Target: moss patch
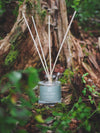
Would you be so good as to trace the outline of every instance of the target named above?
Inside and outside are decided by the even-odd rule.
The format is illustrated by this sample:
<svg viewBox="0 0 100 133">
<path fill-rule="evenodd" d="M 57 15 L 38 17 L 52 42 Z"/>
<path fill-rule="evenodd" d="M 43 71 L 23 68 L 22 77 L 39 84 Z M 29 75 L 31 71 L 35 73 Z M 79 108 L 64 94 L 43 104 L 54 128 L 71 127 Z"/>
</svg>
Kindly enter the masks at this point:
<svg viewBox="0 0 100 133">
<path fill-rule="evenodd" d="M 18 50 L 15 51 L 11 50 L 6 57 L 5 60 L 4 64 L 7 66 L 12 66 L 13 65 L 15 61 L 18 56 L 18 52 L 19 54 Z"/>
</svg>

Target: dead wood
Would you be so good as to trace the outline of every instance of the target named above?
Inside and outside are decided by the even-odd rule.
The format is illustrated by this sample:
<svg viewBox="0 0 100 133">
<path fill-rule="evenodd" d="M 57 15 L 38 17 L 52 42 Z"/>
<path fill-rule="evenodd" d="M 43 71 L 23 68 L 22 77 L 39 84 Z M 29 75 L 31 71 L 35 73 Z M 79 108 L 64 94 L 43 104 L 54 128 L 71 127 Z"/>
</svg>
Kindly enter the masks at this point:
<svg viewBox="0 0 100 133">
<path fill-rule="evenodd" d="M 92 78 L 97 80 L 97 77 L 95 73 L 94 73 L 89 65 L 83 62 L 82 61 L 82 65 L 85 70 L 90 74 Z"/>
</svg>

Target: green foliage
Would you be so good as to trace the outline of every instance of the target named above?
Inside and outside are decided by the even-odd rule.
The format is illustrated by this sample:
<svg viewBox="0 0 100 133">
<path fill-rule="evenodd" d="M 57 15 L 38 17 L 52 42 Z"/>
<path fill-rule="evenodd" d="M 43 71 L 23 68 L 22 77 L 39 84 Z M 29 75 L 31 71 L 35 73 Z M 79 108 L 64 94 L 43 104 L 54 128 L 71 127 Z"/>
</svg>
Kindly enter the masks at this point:
<svg viewBox="0 0 100 133">
<path fill-rule="evenodd" d="M 49 109 L 46 107 L 41 108 L 39 112 L 41 112 L 42 116 L 45 115 L 43 116 L 47 115 L 48 117 L 48 113 L 45 112 L 50 112 L 50 117 L 49 117 L 45 120 L 45 124 L 43 125 L 38 124 L 38 129 L 39 127 L 42 133 L 46 133 L 49 129 L 51 132 L 60 133 L 72 133 L 80 131 L 80 129 L 79 131 L 80 127 L 83 132 L 89 132 L 91 133 L 92 131 L 92 127 L 93 121 L 92 119 L 94 114 L 100 113 L 100 103 L 98 106 L 96 110 L 92 110 L 92 108 L 87 106 L 82 100 L 81 96 L 78 101 L 75 103 L 74 104 L 71 108 L 63 103 L 55 105 L 54 107 L 50 107 Z M 95 120 L 95 124 L 100 125 L 96 123 L 96 121 Z M 99 125 L 98 127 L 99 130 Z M 39 121 L 38 123 L 40 123 Z M 98 131 L 97 129 L 96 131 Z"/>
<path fill-rule="evenodd" d="M 76 11 L 78 11 L 77 17 L 79 22 L 83 25 L 87 26 L 87 23 L 85 24 L 84 22 L 88 22 L 90 20 L 91 23 L 91 19 L 98 19 L 96 18 L 100 19 L 100 14 L 99 16 L 100 12 L 99 0 L 83 0 L 85 1 L 79 0 L 66 0 L 66 2 L 69 14 L 71 13 L 73 7 Z M 97 23 L 92 20 L 95 24 Z"/>
<path fill-rule="evenodd" d="M 92 127 L 90 118 L 96 113 L 100 113 L 100 103 L 98 106 L 96 110 L 92 111 L 92 108 L 89 107 L 83 102 L 81 96 L 78 101 L 73 104 L 72 108 L 68 106 L 63 103 L 59 104 L 56 104 L 53 108 L 53 106 L 50 107 L 46 105 L 47 106 L 39 106 L 36 104 L 34 104 L 37 100 L 34 93 L 33 89 L 37 84 L 39 80 L 38 77 L 37 70 L 31 67 L 23 71 L 14 71 L 7 74 L 0 80 L 0 89 L 1 87 L 0 94 L 0 132 L 3 133 L 12 133 L 10 132 L 19 133 L 28 133 L 24 130 L 17 130 L 16 125 L 23 126 L 28 122 L 30 117 L 32 117 L 38 124 L 39 129 L 40 127 L 41 132 L 46 133 L 48 129 L 56 133 L 65 133 L 63 132 L 69 133 L 78 131 L 79 128 L 85 129 L 86 131 L 91 132 Z M 87 91 L 88 91 L 93 94 L 98 94 L 95 90 L 95 86 L 90 87 L 92 86 L 87 85 L 85 89 L 84 95 L 86 95 Z M 69 129 L 71 128 L 71 124 L 73 124 L 73 120 L 76 121 L 76 126 L 73 130 Z M 71 72 L 67 70 L 68 71 L 65 71 L 66 78 L 69 79 L 68 74 Z M 88 73 L 87 73 L 82 76 L 83 78 L 83 82 L 85 81 L 84 77 L 88 75 Z M 92 102 L 92 99 L 91 95 L 88 95 L 88 97 Z M 32 113 L 33 108 L 35 112 L 35 114 L 32 114 Z M 69 75 L 73 76 L 73 72 Z M 23 97 L 23 93 L 27 98 Z"/>
<path fill-rule="evenodd" d="M 13 11 L 14 16 L 16 16 L 17 18 L 18 14 L 18 11 L 19 7 L 23 4 L 24 0 L 18 0 L 18 2 L 17 0 L 18 4 Z"/>
<path fill-rule="evenodd" d="M 45 121 L 46 123 L 50 123 L 50 122 L 52 123 L 51 126 L 47 127 L 49 126 L 44 126 L 38 125 L 38 127 L 43 131 L 41 132 L 45 133 L 48 131 L 46 130 L 50 130 L 56 133 L 62 133 L 66 132 L 67 133 L 71 133 L 70 126 L 73 120 L 76 120 L 78 123 L 78 125 L 76 124 L 77 125 L 75 129 L 73 130 L 74 132 L 78 130 L 79 128 L 83 127 L 85 130 L 90 132 L 91 130 L 91 126 L 89 122 L 89 118 L 96 112 L 91 113 L 91 108 L 86 105 L 86 104 L 82 102 L 82 98 L 80 97 L 78 101 L 79 102 L 74 103 L 73 107 L 70 109 L 69 110 L 67 106 L 63 104 L 59 104 L 55 106 L 56 107 L 48 110 L 52 110 L 52 116 L 47 118 Z"/>
<path fill-rule="evenodd" d="M 93 95 L 97 96 L 95 95 L 100 96 L 100 93 L 95 90 L 95 86 L 94 85 L 90 86 L 91 85 L 86 85 L 86 86 L 83 90 L 82 92 L 85 97 L 88 92 L 89 94 L 88 95 L 88 99 L 89 99 L 91 104 L 95 103 L 94 99 L 93 99 L 92 95 Z"/>
<path fill-rule="evenodd" d="M 71 83 L 71 79 L 74 75 L 74 72 L 69 69 L 66 69 L 64 73 L 63 72 L 63 76 L 60 80 L 62 84 L 67 83 Z"/>
<path fill-rule="evenodd" d="M 38 114 L 40 115 L 36 115 L 35 117 L 36 121 L 40 123 L 44 123 L 45 122 L 42 117 L 42 115 Z"/>
<path fill-rule="evenodd" d="M 40 0 L 37 0 L 36 4 L 35 5 L 34 4 L 35 10 L 37 13 L 37 15 L 38 13 L 43 23 L 45 16 L 46 18 L 47 11 L 45 9 L 41 9 L 41 7 Z"/>
<path fill-rule="evenodd" d="M 100 93 L 95 90 L 95 86 L 94 85 L 90 86 L 91 85 L 86 85 L 86 86 L 82 91 L 82 92 L 85 97 L 87 93 L 88 94 L 88 98 L 91 104 L 94 104 L 95 102 L 92 95 L 93 95 L 97 96 L 95 95 L 100 96 Z M 85 77 L 89 74 L 88 73 L 84 73 L 86 74 L 83 74 L 82 78 L 82 82 L 85 84 L 86 84 L 86 80 L 83 78 Z"/>
<path fill-rule="evenodd" d="M 20 39 L 20 37 L 24 38 L 21 27 L 18 26 L 15 30 L 14 34 L 11 36 L 9 41 L 11 44 L 10 50 L 8 54 L 5 59 L 4 64 L 4 65 L 8 67 L 9 65 L 9 67 L 13 65 L 19 54 L 19 50 L 18 47 L 21 42 Z"/>
<path fill-rule="evenodd" d="M 19 2 L 19 7 L 23 2 L 25 0 L 0 0 L 0 15 L 1 17 L 6 10 L 5 8 L 6 4 L 8 4 L 12 2 L 17 1 Z M 13 15 L 17 15 L 18 13 L 18 7 L 16 7 L 13 13 L 15 14 Z"/>
<path fill-rule="evenodd" d="M 85 83 L 86 83 L 85 79 L 83 78 L 90 74 L 86 73 L 84 74 L 83 74 L 82 78 L 82 82 Z"/>
<path fill-rule="evenodd" d="M 0 1 L 0 17 L 5 11 L 5 7 L 4 9 L 5 3 L 1 0 Z"/>
<path fill-rule="evenodd" d="M 32 68 L 29 68 L 23 71 L 14 71 L 6 75 L 1 79 L 0 84 L 1 91 L 0 92 L 0 96 L 3 95 L 2 99 L 1 97 L 0 100 L 0 133 L 12 133 L 10 132 L 19 133 L 26 133 L 26 131 L 24 130 L 16 130 L 16 127 L 17 125 L 22 126 L 26 124 L 32 114 L 31 109 L 32 111 L 33 105 L 37 99 L 35 96 L 33 89 L 34 86 L 37 85 L 38 81 L 39 81 L 38 76 L 36 69 Z M 23 97 L 23 94 L 27 96 L 28 96 L 28 100 Z M 26 75 L 26 80 L 25 78 Z M 24 74 L 24 78 L 23 76 Z M 31 82 L 33 83 L 30 83 Z"/>
<path fill-rule="evenodd" d="M 18 51 L 17 50 L 15 51 L 11 50 L 6 57 L 5 60 L 4 64 L 7 66 L 9 66 L 13 65 L 13 64 L 18 56 Z"/>
<path fill-rule="evenodd" d="M 36 13 L 40 15 L 41 13 L 41 9 L 40 0 L 36 0 L 36 3 L 34 5 L 35 11 L 38 12 Z"/>
<path fill-rule="evenodd" d="M 43 11 L 42 9 L 41 16 L 42 19 L 43 21 L 46 16 L 47 12 L 45 9 Z"/>
<path fill-rule="evenodd" d="M 18 7 L 17 5 L 13 11 L 13 15 L 16 16 L 17 19 L 18 13 L 19 5 Z"/>
<path fill-rule="evenodd" d="M 49 130 L 56 133 L 62 133 L 66 132 L 67 133 L 76 132 L 81 128 L 85 130 L 87 132 L 91 132 L 92 130 L 92 126 L 91 117 L 95 114 L 100 113 L 100 104 L 97 106 L 95 110 L 94 110 L 90 107 L 87 106 L 86 103 L 85 104 L 80 96 L 78 102 L 74 103 L 73 107 L 71 109 L 67 107 L 69 106 L 64 105 L 64 103 L 56 105 L 55 108 L 48 109 L 51 110 L 52 114 L 52 116 L 47 118 L 45 121 L 47 124 L 50 123 L 50 125 L 49 127 L 47 126 L 38 125 L 38 127 L 43 131 L 41 132 L 45 133 Z M 91 104 L 95 104 L 95 102 L 92 96 L 92 95 L 96 95 L 100 96 L 100 94 L 96 91 L 95 90 L 95 86 L 86 85 L 86 86 L 82 92 L 84 95 L 85 97 L 87 94 L 87 97 L 89 100 Z M 85 77 L 88 76 L 88 73 L 84 73 L 86 74 L 83 74 L 82 79 L 83 83 L 86 84 Z M 75 125 L 74 124 L 76 123 L 71 122 L 74 120 L 77 122 L 76 127 L 72 130 L 70 129 L 71 124 Z M 40 111 L 43 116 L 42 111 L 46 112 L 46 109 L 43 108 L 38 110 L 37 110 L 39 114 Z M 69 73 L 68 69 L 65 73 L 65 75 L 68 75 Z M 64 78 L 64 84 L 66 80 L 65 80 L 65 76 Z M 66 79 L 68 80 L 69 78 L 68 76 Z M 72 75 L 73 77 L 73 72 Z M 98 124 L 97 125 L 98 127 Z"/>
</svg>

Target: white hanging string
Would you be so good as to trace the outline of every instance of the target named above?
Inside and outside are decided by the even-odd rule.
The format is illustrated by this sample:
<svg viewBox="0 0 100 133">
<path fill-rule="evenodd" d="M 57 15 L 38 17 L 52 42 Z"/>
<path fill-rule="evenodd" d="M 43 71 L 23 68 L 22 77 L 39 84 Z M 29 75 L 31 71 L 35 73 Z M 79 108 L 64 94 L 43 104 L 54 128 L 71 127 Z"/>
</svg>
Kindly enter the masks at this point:
<svg viewBox="0 0 100 133">
<path fill-rule="evenodd" d="M 32 19 L 34 26 L 38 39 L 41 50 L 44 61 L 47 72 L 49 75 L 49 73 L 46 61 L 42 47 L 40 39 L 38 33 L 36 26 L 35 21 L 32 15 Z"/>
<path fill-rule="evenodd" d="M 52 82 L 52 78 L 51 69 L 52 69 L 51 66 L 51 51 L 50 38 L 50 14 L 48 17 L 48 32 L 49 44 L 49 55 L 50 67 L 50 79 Z"/>
<path fill-rule="evenodd" d="M 65 40 L 70 28 L 74 18 L 76 13 L 76 10 L 73 15 L 69 25 L 66 32 L 62 42 L 60 46 L 59 50 L 54 63 L 51 74 L 52 74 L 55 68 L 55 66 L 57 62 L 59 55 L 63 46 Z"/>
<path fill-rule="evenodd" d="M 27 21 L 24 13 L 23 12 L 23 16 L 26 24 L 28 28 L 28 29 L 33 41 L 37 51 L 42 64 L 45 72 L 48 78 L 49 81 L 49 75 L 46 70 L 44 63 L 41 56 L 36 43 L 31 30 Z"/>
</svg>

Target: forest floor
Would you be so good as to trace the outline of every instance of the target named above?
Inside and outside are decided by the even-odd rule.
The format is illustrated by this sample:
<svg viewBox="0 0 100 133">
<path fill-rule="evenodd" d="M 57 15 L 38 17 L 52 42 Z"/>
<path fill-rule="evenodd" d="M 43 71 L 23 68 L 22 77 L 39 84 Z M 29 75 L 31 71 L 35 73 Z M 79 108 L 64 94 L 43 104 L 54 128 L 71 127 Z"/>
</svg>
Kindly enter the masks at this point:
<svg viewBox="0 0 100 133">
<path fill-rule="evenodd" d="M 83 88 L 83 84 L 81 82 L 81 78 L 76 75 L 75 79 L 76 80 L 72 79 L 72 83 L 68 84 L 64 84 L 62 87 L 62 103 L 64 103 L 65 104 L 68 110 L 66 110 L 66 108 L 61 106 L 58 104 L 53 105 L 53 106 L 42 104 L 39 105 L 37 102 L 35 105 L 35 109 L 32 110 L 33 114 L 38 115 L 36 114 L 40 114 L 45 121 L 48 117 L 53 117 L 53 111 L 57 110 L 57 112 L 60 112 L 65 113 L 66 111 L 66 116 L 69 111 L 75 102 L 75 100 L 77 101 L 80 96 L 82 96 L 84 100 L 83 101 L 89 106 L 91 106 L 89 103 L 88 105 L 88 98 L 84 97 L 82 93 L 81 92 Z M 97 30 L 89 30 L 86 32 L 83 30 L 78 28 L 80 35 L 78 39 L 83 41 L 83 46 L 84 48 L 84 44 L 88 46 L 85 46 L 89 49 L 94 49 L 98 52 L 96 53 L 94 52 L 95 56 L 96 54 L 96 59 L 98 63 L 98 64 L 100 68 L 100 53 L 98 43 L 98 38 L 100 34 L 100 32 Z M 39 124 L 36 120 L 36 119 L 31 118 L 29 122 L 30 123 L 27 123 L 25 127 L 22 128 L 26 129 L 29 133 L 38 132 L 36 133 L 41 133 L 41 130 L 44 131 L 43 127 L 51 127 L 53 124 L 55 120 L 52 120 L 47 123 L 41 124 L 41 127 Z M 86 131 L 83 127 L 78 129 L 78 125 L 82 122 L 76 119 L 72 119 L 70 123 L 69 124 L 69 133 L 87 133 L 90 131 Z M 99 125 L 94 122 L 97 121 L 100 123 L 100 119 L 99 121 L 100 116 L 99 114 L 95 114 L 97 115 L 93 115 L 89 120 L 92 124 L 91 123 L 92 127 L 93 125 L 91 133 L 99 133 L 100 131 L 98 126 Z M 100 78 L 100 73 L 96 70 L 94 68 L 94 72 L 97 76 L 99 80 Z M 52 133 L 56 131 L 57 129 L 56 125 L 54 130 L 47 130 L 47 133 Z M 92 105 L 92 107 L 93 111 L 96 108 L 95 105 Z M 92 78 L 89 77 L 84 79 L 87 81 Z M 98 87 L 100 87 L 100 79 L 98 82 Z M 39 95 L 38 91 L 36 91 L 36 95 L 38 96 Z M 57 65 L 59 66 L 58 69 L 60 70 L 61 65 Z M 82 73 L 81 71 L 81 75 L 83 73 L 84 75 L 84 69 Z M 75 90 L 77 94 L 75 94 L 74 92 L 74 88 Z M 75 95 L 74 98 L 72 98 L 74 93 L 74 95 Z M 97 103 L 99 99 L 98 97 L 98 100 L 95 102 Z M 90 86 L 91 83 L 88 82 Z M 95 124 L 96 124 L 96 128 L 95 129 Z M 58 126 L 60 124 L 59 122 Z M 73 102 L 74 99 L 74 103 Z M 93 66 L 92 67 L 93 69 Z M 38 112 L 39 111 L 41 112 Z"/>
</svg>

